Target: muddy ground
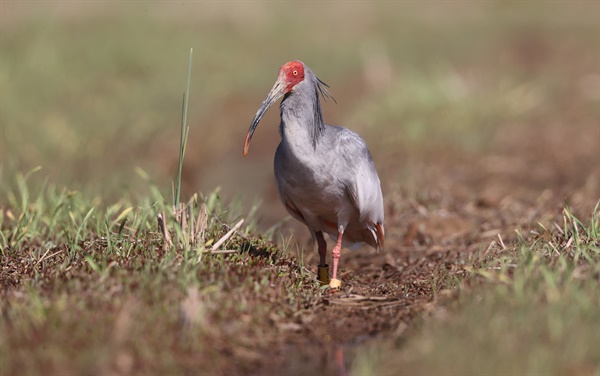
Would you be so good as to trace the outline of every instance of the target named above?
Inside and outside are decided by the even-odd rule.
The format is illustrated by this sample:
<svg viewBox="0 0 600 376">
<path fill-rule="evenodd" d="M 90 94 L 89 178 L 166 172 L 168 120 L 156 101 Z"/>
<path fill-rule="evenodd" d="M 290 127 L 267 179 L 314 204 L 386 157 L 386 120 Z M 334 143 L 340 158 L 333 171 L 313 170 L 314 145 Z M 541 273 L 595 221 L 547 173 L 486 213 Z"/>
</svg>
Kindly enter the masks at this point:
<svg viewBox="0 0 600 376">
<path fill-rule="evenodd" d="M 600 148 L 596 141 L 600 128 L 585 125 L 574 130 L 560 125 L 539 124 L 526 127 L 508 126 L 499 128 L 488 149 L 472 152 L 434 148 L 427 150 L 406 150 L 379 157 L 378 163 L 386 204 L 386 246 L 381 252 L 367 248 L 357 251 L 342 250 L 341 275 L 344 285 L 341 291 L 327 294 L 310 308 L 296 314 L 294 323 L 281 331 L 280 346 L 274 358 L 259 367 L 258 374 L 265 373 L 298 375 L 316 373 L 344 374 L 340 367 L 350 368 L 359 344 L 386 337 L 401 338 L 415 328 L 414 319 L 439 309 L 456 294 L 456 283 L 466 290 L 470 284 L 463 266 L 500 256 L 504 247 L 516 243 L 519 234 L 525 238 L 535 237 L 540 229 L 539 224 L 551 229 L 554 223 L 561 224 L 564 205 L 568 204 L 578 218 L 589 218 L 600 196 Z M 283 225 L 282 232 L 295 234 L 289 250 L 316 272 L 318 256 L 305 228 L 291 220 Z M 275 195 L 270 195 L 264 207 L 279 205 Z M 304 252 L 295 252 L 294 241 Z"/>
</svg>

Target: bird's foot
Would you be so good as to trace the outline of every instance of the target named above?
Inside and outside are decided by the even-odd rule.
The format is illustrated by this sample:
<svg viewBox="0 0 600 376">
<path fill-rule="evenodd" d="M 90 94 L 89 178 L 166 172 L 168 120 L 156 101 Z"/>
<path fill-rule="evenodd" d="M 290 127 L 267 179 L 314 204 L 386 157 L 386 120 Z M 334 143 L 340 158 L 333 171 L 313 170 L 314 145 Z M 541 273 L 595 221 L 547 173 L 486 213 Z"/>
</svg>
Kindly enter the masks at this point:
<svg viewBox="0 0 600 376">
<path fill-rule="evenodd" d="M 329 287 L 332 289 L 336 289 L 340 288 L 342 284 L 341 280 L 334 278 L 332 278 L 329 282 Z"/>
</svg>

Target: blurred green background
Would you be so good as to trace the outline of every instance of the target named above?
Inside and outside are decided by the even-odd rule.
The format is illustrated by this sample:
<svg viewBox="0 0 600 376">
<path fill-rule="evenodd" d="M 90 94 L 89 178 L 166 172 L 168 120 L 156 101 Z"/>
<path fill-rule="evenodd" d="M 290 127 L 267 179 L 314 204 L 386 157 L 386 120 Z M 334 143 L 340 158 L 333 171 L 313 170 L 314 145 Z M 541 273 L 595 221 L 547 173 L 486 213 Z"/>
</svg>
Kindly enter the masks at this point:
<svg viewBox="0 0 600 376">
<path fill-rule="evenodd" d="M 599 62 L 599 7 L 597 2 L 505 2 L 501 1 L 459 2 L 129 2 L 88 1 L 18 2 L 3 1 L 0 26 L 1 176 L 3 192 L 17 171 L 25 172 L 40 164 L 50 182 L 108 199 L 117 198 L 126 191 L 133 195 L 146 193 L 148 184 L 133 172 L 138 165 L 168 194 L 176 174 L 182 94 L 186 83 L 189 48 L 194 48 L 189 118 L 190 136 L 183 174 L 184 198 L 197 191 L 208 192 L 219 186 L 226 201 L 240 195 L 247 204 L 258 197 L 265 200 L 268 224 L 285 215 L 278 205 L 272 175 L 272 159 L 278 141 L 278 109 L 272 109 L 259 127 L 248 158 L 242 158 L 242 145 L 249 123 L 274 81 L 279 67 L 288 60 L 301 59 L 329 86 L 338 103 L 324 103 L 325 121 L 355 129 L 366 139 L 380 170 L 385 191 L 403 183 L 411 167 L 406 155 L 444 158 L 440 149 L 474 153 L 502 149 L 502 137 L 530 137 L 552 128 L 554 137 L 583 133 L 571 151 L 556 150 L 588 156 L 597 145 L 600 89 Z"/>
</svg>

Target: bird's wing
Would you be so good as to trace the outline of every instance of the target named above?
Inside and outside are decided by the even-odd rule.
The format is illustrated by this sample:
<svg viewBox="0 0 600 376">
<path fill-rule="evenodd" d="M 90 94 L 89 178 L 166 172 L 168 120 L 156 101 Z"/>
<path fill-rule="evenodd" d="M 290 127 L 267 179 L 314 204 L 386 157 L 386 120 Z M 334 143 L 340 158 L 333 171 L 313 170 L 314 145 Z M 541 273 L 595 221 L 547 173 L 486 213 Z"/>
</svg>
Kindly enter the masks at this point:
<svg viewBox="0 0 600 376">
<path fill-rule="evenodd" d="M 364 140 L 354 132 L 345 129 L 340 135 L 338 144 L 340 155 L 342 155 L 345 163 L 344 170 L 347 171 L 344 181 L 347 193 L 359 213 L 361 222 L 369 224 L 377 243 L 383 243 L 383 231 L 384 211 L 383 198 L 380 185 L 380 181 L 373 160 Z"/>
</svg>

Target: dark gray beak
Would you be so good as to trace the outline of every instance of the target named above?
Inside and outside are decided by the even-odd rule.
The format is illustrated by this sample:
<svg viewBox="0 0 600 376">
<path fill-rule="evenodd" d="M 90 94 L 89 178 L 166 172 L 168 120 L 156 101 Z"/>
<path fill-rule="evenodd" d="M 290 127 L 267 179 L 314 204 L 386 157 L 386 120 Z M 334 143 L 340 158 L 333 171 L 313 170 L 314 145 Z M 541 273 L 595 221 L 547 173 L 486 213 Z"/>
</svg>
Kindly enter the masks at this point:
<svg viewBox="0 0 600 376">
<path fill-rule="evenodd" d="M 275 84 L 263 102 L 261 106 L 257 112 L 250 126 L 245 140 L 243 152 L 244 157 L 248 154 L 249 144 L 256 129 L 258 124 L 268 109 L 280 98 L 284 95 L 285 91 L 285 83 L 279 77 Z"/>
</svg>

